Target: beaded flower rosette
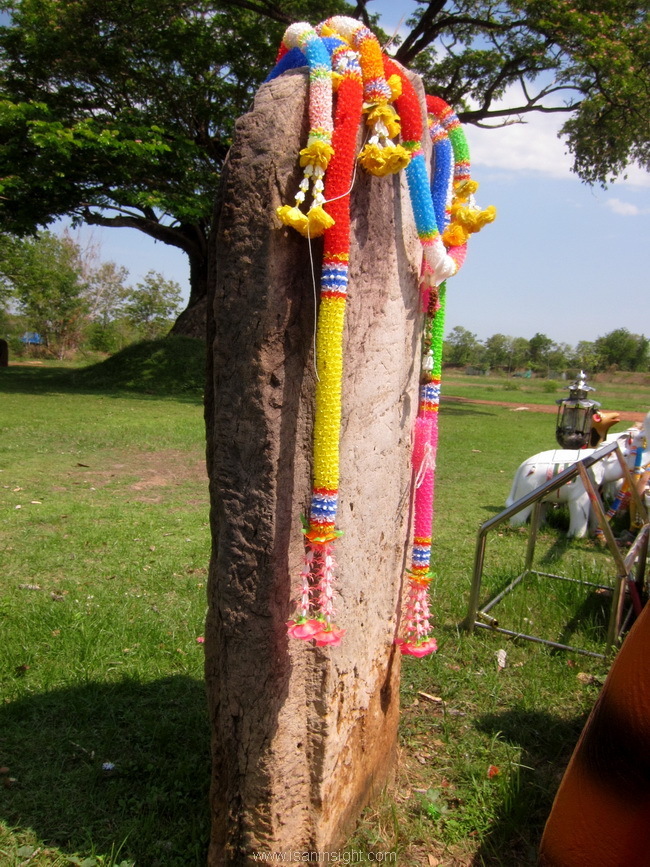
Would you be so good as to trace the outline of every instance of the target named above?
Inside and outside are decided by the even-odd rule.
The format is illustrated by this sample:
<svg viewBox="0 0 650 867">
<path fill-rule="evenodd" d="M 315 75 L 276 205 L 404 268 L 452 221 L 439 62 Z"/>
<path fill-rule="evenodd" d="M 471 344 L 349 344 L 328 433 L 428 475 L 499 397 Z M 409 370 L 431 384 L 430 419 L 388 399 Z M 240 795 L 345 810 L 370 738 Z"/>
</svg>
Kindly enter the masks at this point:
<svg viewBox="0 0 650 867">
<path fill-rule="evenodd" d="M 339 447 L 342 409 L 343 345 L 350 253 L 350 197 L 357 161 L 363 169 L 379 177 L 405 170 L 416 227 L 422 250 L 420 289 L 423 318 L 420 394 L 412 447 L 413 505 L 412 543 L 397 644 L 404 654 L 420 657 L 436 651 L 429 606 L 429 586 L 434 576 L 431 567 L 435 469 L 437 451 L 446 279 L 457 273 L 465 258 L 468 237 L 495 218 L 495 208 L 479 209 L 472 199 L 478 185 L 471 179 L 468 148 L 461 126 L 450 106 L 437 97 L 427 97 L 428 128 L 433 150 L 433 170 L 430 178 L 422 144 L 424 132 L 419 98 L 402 68 L 383 53 L 373 32 L 356 20 L 338 15 L 314 27 L 304 22 L 291 25 L 285 33 L 271 79 L 294 67 L 309 67 L 309 132 L 306 146 L 299 152 L 303 176 L 293 202 L 277 209 L 278 220 L 309 238 L 324 236 L 315 357 L 317 376 L 314 419 L 312 492 L 310 510 L 303 529 L 305 553 L 294 617 L 287 623 L 289 636 L 323 645 L 339 645 L 344 633 L 335 623 L 337 513 L 339 498 Z M 356 153 L 357 132 L 364 119 L 368 134 L 360 153 Z"/>
</svg>

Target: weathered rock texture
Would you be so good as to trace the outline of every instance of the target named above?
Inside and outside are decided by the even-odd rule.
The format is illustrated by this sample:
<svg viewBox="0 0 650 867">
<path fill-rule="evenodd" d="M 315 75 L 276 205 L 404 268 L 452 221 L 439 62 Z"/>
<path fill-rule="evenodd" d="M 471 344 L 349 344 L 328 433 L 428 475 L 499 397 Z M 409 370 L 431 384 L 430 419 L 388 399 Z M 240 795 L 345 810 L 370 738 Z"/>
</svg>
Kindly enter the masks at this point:
<svg viewBox="0 0 650 867">
<path fill-rule="evenodd" d="M 352 197 L 353 234 L 345 348 L 339 525 L 344 534 L 336 544 L 340 593 L 337 624 L 347 630 L 342 646 L 322 649 L 286 637 L 285 621 L 290 617 L 303 555 L 301 520 L 310 502 L 314 372 L 315 297 L 307 240 L 276 222 L 274 208 L 293 199 L 300 178 L 297 155 L 307 136 L 307 77 L 300 69 L 261 87 L 251 112 L 240 119 L 223 181 L 213 261 L 207 420 L 213 542 L 206 635 L 206 672 L 213 731 L 212 832 L 209 864 L 253 864 L 255 852 L 321 850 L 339 845 L 365 803 L 390 771 L 396 740 L 400 659 L 394 644 L 409 525 L 411 428 L 417 408 L 420 318 L 417 282 L 420 253 L 405 182 L 399 178 L 372 178 L 358 170 Z M 321 244 L 313 243 L 315 283 L 319 282 Z"/>
</svg>

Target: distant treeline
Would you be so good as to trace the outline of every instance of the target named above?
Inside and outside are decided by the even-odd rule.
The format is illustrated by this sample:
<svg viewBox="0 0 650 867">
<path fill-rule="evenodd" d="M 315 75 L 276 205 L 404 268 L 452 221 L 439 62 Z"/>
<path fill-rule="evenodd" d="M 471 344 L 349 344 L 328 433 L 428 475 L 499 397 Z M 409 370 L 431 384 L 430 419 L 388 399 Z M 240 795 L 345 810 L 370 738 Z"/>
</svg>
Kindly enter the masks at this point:
<svg viewBox="0 0 650 867">
<path fill-rule="evenodd" d="M 639 371 L 644 372 L 650 370 L 650 340 L 643 335 L 632 334 L 625 328 L 616 329 L 592 341 L 581 341 L 574 347 L 564 343 L 557 343 L 544 334 L 537 333 L 530 339 L 497 333 L 481 342 L 477 336 L 461 326 L 455 326 L 445 339 L 443 360 L 445 365 L 471 367 L 480 370 L 500 370 L 509 374 L 526 369 L 539 374 L 561 373 L 569 369 L 583 369 L 592 373 L 608 370 Z"/>
</svg>

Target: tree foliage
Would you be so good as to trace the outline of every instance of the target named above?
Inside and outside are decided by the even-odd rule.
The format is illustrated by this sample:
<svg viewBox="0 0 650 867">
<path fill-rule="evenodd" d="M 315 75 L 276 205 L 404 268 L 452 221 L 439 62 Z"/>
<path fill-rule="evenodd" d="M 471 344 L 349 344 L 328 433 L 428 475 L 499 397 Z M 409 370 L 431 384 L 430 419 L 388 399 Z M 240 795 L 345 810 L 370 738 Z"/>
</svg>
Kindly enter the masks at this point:
<svg viewBox="0 0 650 867">
<path fill-rule="evenodd" d="M 11 19 L 0 31 L 0 229 L 24 235 L 64 214 L 91 224 L 135 228 L 188 254 L 193 303 L 205 294 L 212 204 L 236 117 L 248 108 L 252 95 L 272 65 L 284 27 L 293 20 L 319 21 L 335 13 L 354 14 L 370 23 L 365 0 L 353 7 L 342 0 L 220 0 L 110 0 L 0 0 L 0 7 Z M 648 166 L 649 53 L 646 5 L 638 0 L 515 0 L 495 4 L 487 0 L 417 0 L 409 34 L 393 47 L 398 60 L 421 71 L 429 88 L 452 104 L 465 122 L 489 125 L 523 117 L 533 111 L 560 111 L 567 115 L 564 131 L 579 175 L 587 181 L 603 181 L 621 172 L 632 158 Z"/>
<path fill-rule="evenodd" d="M 501 333 L 497 333 L 486 339 L 484 357 L 487 364 L 492 368 L 506 368 L 510 369 L 512 363 L 513 345 L 513 339 Z"/>
<path fill-rule="evenodd" d="M 593 346 L 596 369 L 601 370 L 612 368 L 630 371 L 643 371 L 647 369 L 650 362 L 650 340 L 642 335 L 633 334 L 624 328 L 619 328 L 603 336 L 597 338 Z"/>
<path fill-rule="evenodd" d="M 31 329 L 39 334 L 46 348 L 60 359 L 77 347 L 82 336 L 87 310 L 81 266 L 77 248 L 70 238 L 60 238 L 46 231 L 38 237 L 24 240 L 3 238 L 0 269 Z"/>
<path fill-rule="evenodd" d="M 476 335 L 468 330 L 461 326 L 455 326 L 450 332 L 446 340 L 445 362 L 455 366 L 470 365 L 474 365 L 481 362 L 483 353 Z"/>
<path fill-rule="evenodd" d="M 398 59 L 420 70 L 428 87 L 456 107 L 460 120 L 487 126 L 536 111 L 565 113 L 568 117 L 561 131 L 574 158 L 574 171 L 585 181 L 604 183 L 621 174 L 633 160 L 646 167 L 650 166 L 650 39 L 647 4 L 641 0 L 516 0 L 495 4 L 487 0 L 432 0 L 418 4 L 418 10 L 410 22 L 412 29 L 395 54 Z"/>
<path fill-rule="evenodd" d="M 104 261 L 93 267 L 85 267 L 87 285 L 86 294 L 89 316 L 91 320 L 99 322 L 102 326 L 106 326 L 113 320 L 119 317 L 123 310 L 128 292 L 126 281 L 128 277 L 128 270 L 112 261 Z"/>
<path fill-rule="evenodd" d="M 178 314 L 181 302 L 181 288 L 177 282 L 165 279 L 159 272 L 149 271 L 141 282 L 137 283 L 134 289 L 127 293 L 124 308 L 124 312 L 127 318 L 137 329 L 141 336 L 146 339 L 152 339 L 160 336 L 169 330 L 171 320 Z"/>
<path fill-rule="evenodd" d="M 643 335 L 631 334 L 626 328 L 620 328 L 599 337 L 594 341 L 581 341 L 573 348 L 565 343 L 557 343 L 545 334 L 537 333 L 530 339 L 509 336 L 498 333 L 482 341 L 466 329 L 457 325 L 450 332 L 445 342 L 444 361 L 446 365 L 480 367 L 512 373 L 526 368 L 546 376 L 581 369 L 593 373 L 614 369 L 635 372 L 643 372 L 650 369 L 650 340 Z"/>
<path fill-rule="evenodd" d="M 82 246 L 68 231 L 59 236 L 46 231 L 34 237 L 22 238 L 0 234 L 0 279 L 6 311 L 3 317 L 6 332 L 11 330 L 15 339 L 27 329 L 37 332 L 41 336 L 45 350 L 61 358 L 73 352 L 81 346 L 103 352 L 113 352 L 139 339 L 159 337 L 167 333 L 180 306 L 181 290 L 178 284 L 151 270 L 136 287 L 127 285 L 128 271 L 112 262 L 101 260 L 99 248 L 91 241 Z M 16 315 L 8 315 L 12 307 Z"/>
<path fill-rule="evenodd" d="M 135 228 L 154 238 L 183 250 L 189 256 L 194 297 L 205 294 L 206 249 L 213 199 L 235 119 L 248 108 L 252 95 L 273 62 L 286 21 L 348 9 L 340 0 L 321 3 L 297 0 L 283 4 L 284 22 L 261 19 L 259 12 L 198 0 L 112 0 L 111 4 L 90 0 L 2 0 L 0 8 L 11 14 L 11 25 L 0 28 L 0 93 L 0 223 L 6 232 L 28 233 L 63 213 L 91 224 Z"/>
</svg>

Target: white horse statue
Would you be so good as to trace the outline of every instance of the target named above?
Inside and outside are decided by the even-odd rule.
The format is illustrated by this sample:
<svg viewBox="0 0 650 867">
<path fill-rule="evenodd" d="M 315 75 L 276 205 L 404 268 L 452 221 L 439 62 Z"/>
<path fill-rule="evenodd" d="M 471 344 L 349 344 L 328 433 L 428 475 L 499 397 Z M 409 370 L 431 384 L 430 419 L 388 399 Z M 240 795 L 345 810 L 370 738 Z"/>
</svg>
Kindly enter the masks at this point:
<svg viewBox="0 0 650 867">
<path fill-rule="evenodd" d="M 525 460 L 516 471 L 511 490 L 506 502 L 507 508 L 533 491 L 576 462 L 593 454 L 597 449 L 573 450 L 556 449 L 539 453 Z M 583 538 L 589 529 L 590 508 L 589 497 L 581 478 L 577 477 L 572 481 L 547 495 L 542 502 L 553 503 L 567 503 L 570 515 L 569 537 Z M 642 446 L 645 450 L 641 462 L 646 465 L 650 459 L 650 412 L 645 417 L 643 428 L 635 427 L 621 433 L 608 435 L 605 442 L 617 441 L 627 464 L 630 469 L 634 466 L 637 447 Z M 623 478 L 623 471 L 615 452 L 590 467 L 589 472 L 597 487 Z M 528 518 L 532 510 L 532 505 L 520 511 L 510 519 L 511 526 L 521 526 Z"/>
</svg>

